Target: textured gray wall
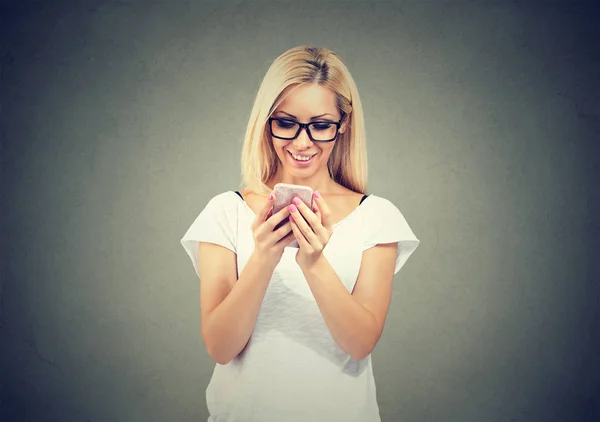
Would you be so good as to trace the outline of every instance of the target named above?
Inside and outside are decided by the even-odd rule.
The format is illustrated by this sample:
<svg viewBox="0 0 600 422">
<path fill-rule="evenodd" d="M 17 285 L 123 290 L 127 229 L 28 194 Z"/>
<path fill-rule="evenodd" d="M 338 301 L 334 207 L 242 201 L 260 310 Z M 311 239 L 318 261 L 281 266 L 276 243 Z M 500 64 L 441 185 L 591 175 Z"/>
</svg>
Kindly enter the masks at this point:
<svg viewBox="0 0 600 422">
<path fill-rule="evenodd" d="M 422 244 L 397 277 L 386 330 L 373 356 L 383 422 L 494 421 L 587 421 L 598 415 L 599 354 L 598 350 L 600 169 L 600 16 L 592 3 L 554 2 L 343 2 L 150 2 L 114 0 L 92 6 L 77 2 L 5 2 L 2 11 L 2 235 L 2 421 L 206 421 L 204 394 L 213 366 L 203 347 L 199 327 L 199 284 L 179 239 L 208 200 L 218 192 L 238 188 L 240 143 L 260 79 L 274 58 L 288 48 L 303 43 L 329 47 L 341 55 L 355 77 L 366 111 L 370 174 L 369 191 L 390 199 L 402 210 Z"/>
</svg>

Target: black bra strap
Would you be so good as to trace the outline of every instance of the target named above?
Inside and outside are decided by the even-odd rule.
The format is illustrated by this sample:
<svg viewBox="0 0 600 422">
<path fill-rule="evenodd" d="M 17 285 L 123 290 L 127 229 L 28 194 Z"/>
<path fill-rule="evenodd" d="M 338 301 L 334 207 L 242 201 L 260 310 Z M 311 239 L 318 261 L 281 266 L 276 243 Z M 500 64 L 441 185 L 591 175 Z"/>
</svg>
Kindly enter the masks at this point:
<svg viewBox="0 0 600 422">
<path fill-rule="evenodd" d="M 243 200 L 245 199 L 243 197 L 239 191 L 235 191 L 236 194 Z"/>
</svg>

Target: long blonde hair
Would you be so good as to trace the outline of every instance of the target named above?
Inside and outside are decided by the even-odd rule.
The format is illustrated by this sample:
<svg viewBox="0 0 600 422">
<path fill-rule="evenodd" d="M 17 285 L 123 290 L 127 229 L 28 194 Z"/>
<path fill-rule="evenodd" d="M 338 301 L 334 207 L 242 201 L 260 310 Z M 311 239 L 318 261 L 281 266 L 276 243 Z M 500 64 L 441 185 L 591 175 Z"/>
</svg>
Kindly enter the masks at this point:
<svg viewBox="0 0 600 422">
<path fill-rule="evenodd" d="M 279 160 L 271 143 L 267 123 L 268 119 L 294 86 L 299 86 L 306 83 L 315 83 L 330 89 L 336 93 L 337 105 L 344 118 L 344 123 L 348 127 L 343 133 L 339 133 L 328 162 L 329 173 L 334 181 L 347 188 L 359 193 L 366 193 L 367 183 L 367 160 L 363 110 L 355 83 L 344 63 L 337 55 L 328 49 L 299 46 L 286 51 L 275 60 L 268 70 L 259 88 L 246 129 L 241 158 L 242 184 L 250 190 L 265 196 L 270 190 L 266 183 L 278 172 Z"/>
</svg>

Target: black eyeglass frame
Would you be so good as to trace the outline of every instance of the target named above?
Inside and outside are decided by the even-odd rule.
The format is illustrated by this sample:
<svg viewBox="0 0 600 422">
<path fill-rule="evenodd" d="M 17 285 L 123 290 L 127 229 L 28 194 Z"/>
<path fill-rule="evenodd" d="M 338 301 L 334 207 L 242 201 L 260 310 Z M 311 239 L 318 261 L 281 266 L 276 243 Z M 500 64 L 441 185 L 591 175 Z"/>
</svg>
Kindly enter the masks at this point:
<svg viewBox="0 0 600 422">
<path fill-rule="evenodd" d="M 339 130 L 346 116 L 345 112 L 338 122 L 326 120 L 328 121 L 316 121 L 308 123 L 301 123 L 296 121 L 292 119 L 280 117 L 271 117 L 268 119 L 270 132 L 272 136 L 278 139 L 287 140 L 293 140 L 297 138 L 302 130 L 305 129 L 309 137 L 312 142 L 323 143 L 331 142 L 335 141 L 339 133 Z M 336 132 L 333 138 L 328 140 L 315 140 L 312 135 L 311 131 L 309 127 L 311 125 L 318 124 L 327 123 L 332 124 L 336 126 Z M 294 123 L 299 125 L 296 133 L 293 137 L 289 138 L 278 136 L 273 133 L 272 124 L 273 120 L 281 120 Z"/>
</svg>

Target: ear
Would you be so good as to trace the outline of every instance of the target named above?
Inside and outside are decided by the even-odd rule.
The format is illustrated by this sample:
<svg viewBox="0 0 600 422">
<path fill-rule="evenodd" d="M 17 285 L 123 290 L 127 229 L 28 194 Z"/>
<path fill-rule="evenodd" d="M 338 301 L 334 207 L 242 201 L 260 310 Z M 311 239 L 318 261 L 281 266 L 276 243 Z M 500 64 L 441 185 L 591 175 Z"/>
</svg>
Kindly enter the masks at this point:
<svg viewBox="0 0 600 422">
<path fill-rule="evenodd" d="M 350 117 L 347 115 L 346 115 L 340 127 L 339 132 L 343 134 L 348 128 L 350 124 Z"/>
</svg>

